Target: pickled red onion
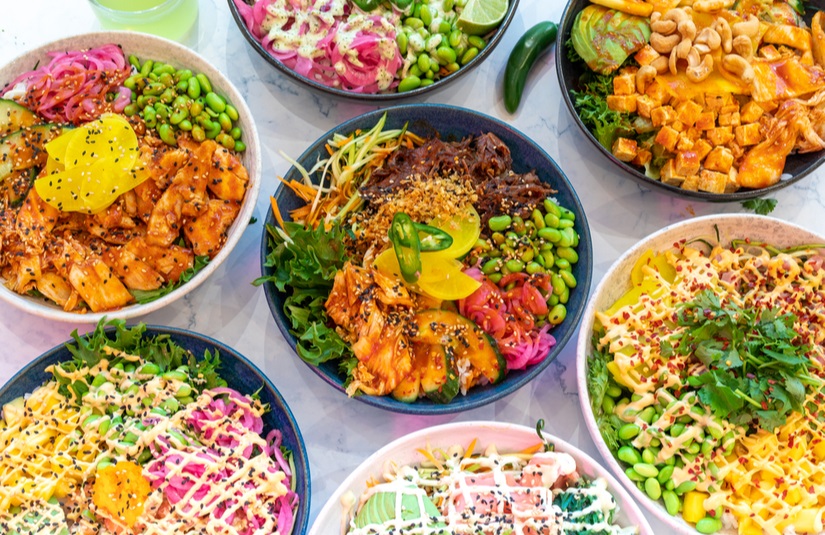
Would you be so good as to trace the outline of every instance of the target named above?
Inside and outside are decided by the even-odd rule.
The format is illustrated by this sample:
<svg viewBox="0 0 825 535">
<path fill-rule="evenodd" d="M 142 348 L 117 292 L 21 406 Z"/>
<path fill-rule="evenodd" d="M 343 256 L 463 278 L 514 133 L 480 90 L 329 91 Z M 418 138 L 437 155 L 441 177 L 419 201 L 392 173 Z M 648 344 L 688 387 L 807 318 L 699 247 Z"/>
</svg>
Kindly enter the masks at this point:
<svg viewBox="0 0 825 535">
<path fill-rule="evenodd" d="M 17 92 L 22 85 L 25 93 L 19 100 L 22 104 L 50 121 L 79 124 L 90 121 L 109 109 L 119 112 L 128 104 L 131 94 L 128 89 L 122 87 L 123 81 L 129 76 L 131 68 L 119 46 L 111 43 L 97 48 L 82 51 L 52 52 L 48 54 L 52 59 L 47 65 L 20 75 L 3 90 L 3 96 L 11 92 Z M 106 96 L 110 93 L 118 93 L 114 103 L 107 102 Z"/>
</svg>

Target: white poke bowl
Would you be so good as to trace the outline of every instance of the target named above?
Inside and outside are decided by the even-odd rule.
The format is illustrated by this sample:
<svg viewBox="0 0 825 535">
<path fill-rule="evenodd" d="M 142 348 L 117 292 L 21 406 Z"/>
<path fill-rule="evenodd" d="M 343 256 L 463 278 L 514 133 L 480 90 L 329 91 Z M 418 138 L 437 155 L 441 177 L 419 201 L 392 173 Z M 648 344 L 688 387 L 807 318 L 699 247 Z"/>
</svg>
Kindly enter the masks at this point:
<svg viewBox="0 0 825 535">
<path fill-rule="evenodd" d="M 668 534 L 693 535 L 700 533 L 680 516 L 670 516 L 661 501 L 654 501 L 625 474 L 625 469 L 610 450 L 600 433 L 591 406 L 591 400 L 587 385 L 588 361 L 592 351 L 592 338 L 596 311 L 606 310 L 631 288 L 630 272 L 638 258 L 648 250 L 659 251 L 668 249 L 682 239 L 703 238 L 715 241 L 718 234 L 719 243 L 728 243 L 731 239 L 745 238 L 784 247 L 800 244 L 825 243 L 825 236 L 816 233 L 791 223 L 769 217 L 749 214 L 727 214 L 698 217 L 670 225 L 642 239 L 617 260 L 609 269 L 593 292 L 584 313 L 577 345 L 577 380 L 580 404 L 587 428 L 600 453 L 611 470 L 639 503 L 669 528 Z"/>
<path fill-rule="evenodd" d="M 368 458 L 346 478 L 325 504 L 309 531 L 309 535 L 327 535 L 340 533 L 346 510 L 340 501 L 348 492 L 357 496 L 365 491 L 369 480 L 380 480 L 386 463 L 391 462 L 398 464 L 418 464 L 426 459 L 419 450 L 428 447 L 445 449 L 457 443 L 465 447 L 476 439 L 476 451 L 483 451 L 489 444 L 495 444 L 499 452 L 518 451 L 537 444 L 539 439 L 534 428 L 512 424 L 488 421 L 471 421 L 445 424 L 423 429 L 404 436 L 386 445 Z M 578 473 L 591 478 L 604 478 L 608 483 L 608 489 L 619 504 L 615 522 L 624 527 L 639 526 L 639 535 L 653 535 L 653 531 L 637 505 L 612 475 L 588 455 L 574 446 L 547 433 L 543 433 L 544 438 L 555 445 L 555 451 L 567 453 L 575 459 Z"/>
<path fill-rule="evenodd" d="M 0 276 L 0 299 L 28 313 L 56 321 L 96 324 L 102 317 L 127 319 L 144 315 L 157 310 L 179 299 L 203 283 L 228 257 L 246 229 L 253 212 L 260 188 L 261 170 L 261 147 L 253 117 L 242 95 L 224 74 L 203 57 L 176 42 L 152 35 L 127 31 L 102 31 L 82 34 L 54 41 L 27 52 L 0 68 L 0 87 L 5 86 L 21 74 L 48 60 L 47 52 L 85 49 L 112 43 L 120 45 L 126 55 L 134 54 L 143 60 L 148 59 L 160 60 L 179 68 L 188 68 L 197 73 L 204 73 L 212 83 L 215 92 L 222 95 L 237 109 L 239 116 L 237 123 L 243 134 L 242 140 L 247 147 L 240 157 L 249 174 L 247 189 L 238 215 L 228 231 L 225 243 L 215 257 L 191 279 L 164 296 L 144 304 L 132 304 L 113 311 L 94 313 L 67 312 L 58 306 L 43 299 L 16 293 L 5 286 L 5 280 Z"/>
</svg>

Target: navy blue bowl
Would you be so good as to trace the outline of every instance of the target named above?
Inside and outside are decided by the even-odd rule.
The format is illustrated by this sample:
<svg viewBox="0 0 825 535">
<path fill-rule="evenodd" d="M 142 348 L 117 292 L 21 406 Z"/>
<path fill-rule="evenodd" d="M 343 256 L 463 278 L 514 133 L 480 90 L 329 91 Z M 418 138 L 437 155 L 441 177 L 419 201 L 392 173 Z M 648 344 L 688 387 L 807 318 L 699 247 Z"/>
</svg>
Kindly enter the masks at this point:
<svg viewBox="0 0 825 535">
<path fill-rule="evenodd" d="M 589 293 L 592 271 L 592 246 L 589 228 L 581 203 L 571 184 L 558 166 L 542 148 L 529 138 L 508 124 L 478 112 L 454 106 L 433 104 L 414 104 L 396 106 L 369 112 L 343 123 L 323 135 L 296 160 L 308 170 L 320 158 L 326 157 L 325 143 L 336 133 L 347 135 L 357 129 L 368 130 L 373 127 L 383 114 L 387 114 L 386 129 L 400 128 L 407 124 L 410 131 L 424 137 L 440 136 L 445 141 L 460 140 L 468 136 L 491 132 L 497 136 L 510 148 L 515 172 L 522 173 L 535 170 L 540 178 L 557 189 L 556 199 L 576 214 L 575 229 L 581 236 L 578 248 L 579 261 L 572 269 L 578 283 L 567 304 L 568 313 L 565 320 L 550 332 L 558 341 L 542 362 L 525 370 L 508 372 L 504 380 L 495 385 L 477 386 L 471 389 L 466 396 L 459 395 L 447 404 L 438 404 L 426 399 L 420 399 L 413 403 L 402 403 L 389 396 L 358 395 L 354 398 L 365 403 L 395 412 L 422 415 L 455 413 L 478 407 L 494 401 L 514 392 L 541 373 L 560 352 L 577 328 Z M 285 293 L 279 292 L 273 283 L 267 282 L 264 286 L 267 301 L 275 320 L 288 343 L 295 351 L 296 341 L 284 312 Z M 305 204 L 290 189 L 281 185 L 274 195 L 281 213 L 286 220 L 290 211 Z M 308 364 L 312 370 L 333 387 L 344 393 L 344 377 L 338 373 L 336 361 L 318 367 Z M 262 275 L 271 276 L 274 270 L 265 266 L 266 257 L 270 250 L 268 235 L 265 229 L 261 244 Z M 293 166 L 284 177 L 286 181 L 303 179 Z M 276 224 L 271 210 L 266 220 L 267 226 Z"/>
<path fill-rule="evenodd" d="M 484 48 L 480 52 L 477 56 L 454 73 L 438 80 L 428 86 L 401 93 L 372 93 L 368 94 L 356 93 L 320 83 L 289 68 L 268 52 L 266 48 L 259 42 L 246 25 L 234 1 L 228 0 L 229 9 L 238 28 L 253 49 L 270 65 L 293 80 L 320 94 L 360 101 L 373 102 L 377 104 L 411 98 L 435 92 L 467 73 L 483 62 L 501 41 L 504 33 L 514 17 L 519 0 L 509 0 L 508 9 L 503 19 Z"/>
<path fill-rule="evenodd" d="M 244 394 L 258 392 L 260 401 L 271 409 L 263 415 L 264 433 L 276 428 L 282 432 L 284 446 L 293 453 L 296 481 L 296 491 L 300 500 L 295 516 L 293 535 L 302 535 L 307 531 L 310 508 L 310 474 L 305 445 L 296 421 L 284 399 L 266 375 L 245 357 L 230 347 L 204 335 L 176 328 L 159 326 L 147 326 L 144 336 L 168 335 L 171 341 L 192 353 L 200 361 L 206 351 L 218 352 L 221 360 L 219 375 L 226 380 L 227 386 Z M 45 371 L 48 366 L 72 359 L 72 355 L 65 346 L 73 340 L 53 348 L 32 361 L 0 389 L 0 406 L 32 391 L 53 377 Z"/>
<path fill-rule="evenodd" d="M 587 69 L 583 63 L 573 64 L 566 55 L 566 44 L 570 38 L 573 24 L 578 13 L 591 3 L 590 0 L 569 0 L 562 17 L 557 40 L 556 69 L 564 101 L 575 123 L 591 143 L 626 176 L 630 177 L 642 184 L 682 197 L 715 202 L 737 202 L 757 197 L 770 196 L 774 192 L 798 181 L 812 172 L 825 160 L 820 152 L 790 155 L 786 161 L 782 179 L 774 185 L 759 189 L 743 189 L 736 192 L 718 194 L 699 191 L 693 192 L 649 178 L 638 168 L 615 158 L 609 149 L 604 147 L 581 121 L 574 107 L 571 91 L 578 89 L 578 81 Z M 810 26 L 812 16 L 817 10 L 825 9 L 825 0 L 812 0 L 804 18 Z"/>
</svg>

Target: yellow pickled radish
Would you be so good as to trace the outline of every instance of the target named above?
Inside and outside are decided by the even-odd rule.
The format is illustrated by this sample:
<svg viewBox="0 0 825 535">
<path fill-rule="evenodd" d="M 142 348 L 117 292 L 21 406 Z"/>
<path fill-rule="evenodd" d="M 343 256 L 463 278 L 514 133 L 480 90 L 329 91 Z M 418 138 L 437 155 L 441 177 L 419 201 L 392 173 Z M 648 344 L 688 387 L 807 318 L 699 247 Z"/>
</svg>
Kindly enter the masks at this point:
<svg viewBox="0 0 825 535">
<path fill-rule="evenodd" d="M 46 165 L 46 174 L 35 181 L 35 190 L 45 202 L 62 211 L 93 213 L 106 209 L 120 195 L 132 189 L 148 178 L 148 174 L 134 169 L 138 154 L 138 143 L 136 134 L 126 119 L 118 115 L 104 114 L 98 119 L 66 133 L 47 144 L 46 149 L 49 156 Z"/>
<path fill-rule="evenodd" d="M 423 293 L 438 299 L 447 300 L 451 301 L 466 298 L 474 292 L 480 287 L 481 283 L 462 272 L 460 268 L 456 270 L 445 271 L 439 272 L 437 277 L 423 278 L 418 281 L 418 286 Z"/>
<path fill-rule="evenodd" d="M 468 205 L 467 210 L 448 218 L 437 217 L 431 220 L 428 224 L 445 231 L 453 238 L 453 242 L 451 246 L 443 250 L 426 254 L 436 255 L 448 258 L 460 258 L 470 251 L 476 243 L 480 235 L 480 216 L 472 205 Z"/>
</svg>

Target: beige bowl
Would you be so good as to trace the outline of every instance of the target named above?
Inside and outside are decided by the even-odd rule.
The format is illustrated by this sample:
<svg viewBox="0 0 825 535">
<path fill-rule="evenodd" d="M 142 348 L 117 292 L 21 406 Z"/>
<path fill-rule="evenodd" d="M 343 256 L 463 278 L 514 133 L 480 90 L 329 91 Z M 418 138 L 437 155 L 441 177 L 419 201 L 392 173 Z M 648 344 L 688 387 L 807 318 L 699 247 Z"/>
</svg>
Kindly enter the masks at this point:
<svg viewBox="0 0 825 535">
<path fill-rule="evenodd" d="M 683 239 L 704 238 L 714 243 L 718 234 L 720 243 L 728 243 L 733 239 L 748 238 L 754 241 L 761 241 L 781 247 L 804 244 L 825 243 L 825 237 L 793 224 L 769 217 L 744 214 L 728 214 L 699 217 L 671 225 L 641 240 L 615 262 L 595 289 L 585 310 L 579 336 L 577 348 L 577 380 L 581 407 L 588 430 L 607 465 L 637 500 L 652 514 L 670 528 L 669 534 L 693 535 L 700 533 L 680 516 L 674 517 L 667 513 L 661 501 L 653 501 L 625 475 L 623 467 L 607 446 L 598 429 L 591 407 L 590 397 L 587 385 L 588 360 L 592 352 L 591 338 L 593 331 L 596 311 L 606 310 L 631 288 L 630 271 L 639 257 L 648 250 L 659 251 L 671 248 L 673 244 Z"/>
<path fill-rule="evenodd" d="M 168 294 L 154 301 L 144 304 L 133 304 L 114 311 L 82 314 L 65 311 L 61 308 L 42 299 L 18 294 L 8 289 L 4 285 L 0 286 L 0 299 L 28 313 L 54 320 L 68 322 L 96 323 L 103 317 L 125 319 L 144 315 L 159 309 L 180 298 L 204 282 L 228 257 L 246 228 L 254 210 L 260 187 L 261 163 L 261 148 L 253 117 L 242 95 L 222 73 L 205 59 L 191 50 L 173 41 L 146 34 L 123 31 L 105 31 L 78 35 L 54 41 L 23 54 L 0 69 L 0 86 L 7 84 L 20 74 L 49 59 L 46 53 L 57 50 L 75 50 L 94 47 L 110 43 L 120 44 L 126 55 L 134 54 L 143 59 L 161 60 L 174 66 L 188 68 L 195 72 L 202 72 L 208 77 L 217 92 L 225 96 L 239 112 L 238 124 L 242 130 L 246 149 L 242 155 L 242 160 L 248 171 L 250 178 L 247 191 L 239 213 L 228 232 L 226 241 L 219 253 L 199 272 L 190 280 Z"/>
</svg>

